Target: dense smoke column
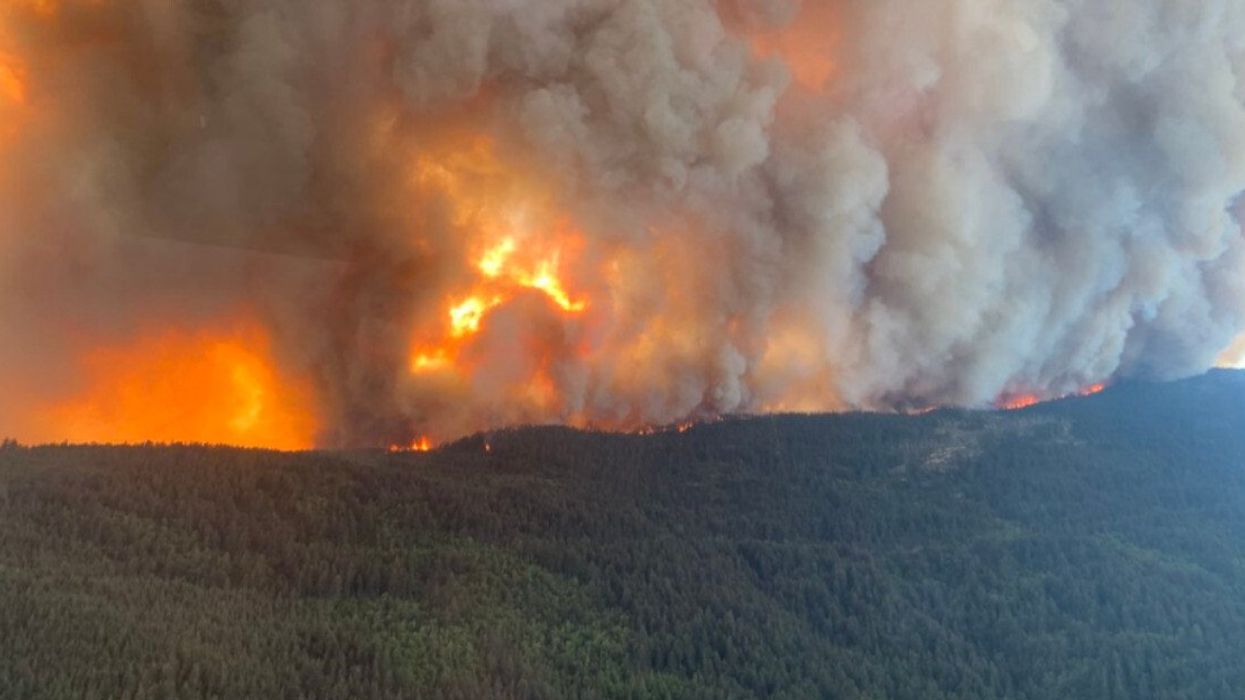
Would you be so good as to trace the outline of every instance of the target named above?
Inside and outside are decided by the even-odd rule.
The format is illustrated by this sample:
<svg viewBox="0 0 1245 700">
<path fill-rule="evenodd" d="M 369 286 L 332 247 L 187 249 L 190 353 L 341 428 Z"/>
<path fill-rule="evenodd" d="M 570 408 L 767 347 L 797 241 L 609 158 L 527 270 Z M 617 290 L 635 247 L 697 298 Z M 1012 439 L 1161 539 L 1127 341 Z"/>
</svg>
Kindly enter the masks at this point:
<svg viewBox="0 0 1245 700">
<path fill-rule="evenodd" d="M 988 405 L 1010 395 L 1058 396 L 1122 377 L 1177 377 L 1207 369 L 1245 327 L 1245 256 L 1238 215 L 1245 177 L 1245 9 L 1230 0 L 1107 2 L 1071 0 L 965 1 L 453 0 L 211 1 L 17 0 L 0 12 L 0 315 L 9 338 L 0 349 L 0 376 L 18 389 L 0 401 L 0 422 L 48 440 L 60 430 L 30 408 L 76 395 L 83 355 L 170 327 L 220 329 L 239 319 L 264 328 L 273 374 L 311 394 L 319 445 L 362 445 L 448 437 L 501 424 L 554 421 L 619 429 L 738 411 Z"/>
</svg>

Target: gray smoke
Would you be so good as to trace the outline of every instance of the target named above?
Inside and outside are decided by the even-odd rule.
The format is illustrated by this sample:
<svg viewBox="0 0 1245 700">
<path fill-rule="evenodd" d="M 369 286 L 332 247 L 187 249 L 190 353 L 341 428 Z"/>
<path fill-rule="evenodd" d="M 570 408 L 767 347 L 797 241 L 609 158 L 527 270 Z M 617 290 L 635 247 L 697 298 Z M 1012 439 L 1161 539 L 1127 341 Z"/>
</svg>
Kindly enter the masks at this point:
<svg viewBox="0 0 1245 700">
<path fill-rule="evenodd" d="M 51 14 L 19 2 L 0 12 L 0 59 L 25 70 L 28 104 L 0 106 L 0 377 L 27 387 L 0 400 L 0 420 L 20 425 L 31 395 L 64 389 L 81 345 L 119 341 L 155 324 L 197 325 L 241 310 L 262 319 L 288 372 L 314 377 L 325 444 L 374 444 L 429 433 L 442 438 L 508 423 L 562 421 L 622 428 L 727 412 L 990 404 L 1009 394 L 1061 395 L 1098 382 L 1134 377 L 1174 378 L 1205 370 L 1245 327 L 1245 252 L 1238 201 L 1245 190 L 1245 4 L 1226 0 L 776 0 L 63 0 Z M 411 376 L 414 319 L 444 316 L 445 296 L 471 278 L 471 236 L 444 193 L 418 185 L 412 161 L 461 142 L 463 133 L 487 135 L 500 159 L 544 182 L 583 240 L 566 285 L 592 306 L 570 319 L 535 294 L 492 309 L 469 348 L 470 376 L 453 381 Z M 539 374 L 554 398 L 530 399 L 526 386 Z"/>
</svg>

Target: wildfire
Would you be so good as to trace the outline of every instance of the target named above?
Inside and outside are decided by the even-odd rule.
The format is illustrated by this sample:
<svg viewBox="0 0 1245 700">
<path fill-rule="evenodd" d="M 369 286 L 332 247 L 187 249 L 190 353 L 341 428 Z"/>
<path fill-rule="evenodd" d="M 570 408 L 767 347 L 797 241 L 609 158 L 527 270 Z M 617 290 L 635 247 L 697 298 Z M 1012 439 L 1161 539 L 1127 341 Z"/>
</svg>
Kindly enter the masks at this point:
<svg viewBox="0 0 1245 700">
<path fill-rule="evenodd" d="M 1001 401 L 999 407 L 1009 411 L 1025 409 L 1036 405 L 1042 402 L 1042 398 L 1036 395 L 1027 394 L 1006 398 Z"/>
<path fill-rule="evenodd" d="M 1035 394 L 1019 394 L 1006 396 L 995 403 L 998 409 L 1011 411 L 1020 410 L 1034 406 L 1047 400 L 1065 398 L 1072 396 L 1088 397 L 1100 393 L 1109 386 L 1105 383 L 1095 383 L 1070 394 L 1060 396 L 1046 397 Z"/>
<path fill-rule="evenodd" d="M 451 336 L 455 338 L 461 338 L 478 332 L 482 318 L 490 310 L 503 302 L 503 297 L 495 296 L 486 299 L 478 296 L 473 296 L 449 308 L 450 330 Z"/>
<path fill-rule="evenodd" d="M 673 424 L 667 425 L 648 425 L 631 431 L 632 434 L 644 436 L 656 435 L 666 433 L 672 433 L 683 434 L 689 432 L 699 424 L 696 420 L 689 420 Z"/>
<path fill-rule="evenodd" d="M 433 372 L 442 370 L 450 367 L 452 363 L 451 360 L 444 349 L 440 349 L 427 353 L 419 353 L 414 356 L 411 363 L 411 371 L 416 373 Z"/>
<path fill-rule="evenodd" d="M 274 368 L 266 335 L 256 327 L 247 326 L 237 330 L 188 332 L 172 330 L 119 345 L 90 350 L 80 359 L 85 380 L 82 390 L 44 409 L 40 439 L 85 442 L 135 443 L 148 441 L 223 444 L 288 450 L 307 449 L 315 445 L 316 421 L 308 411 L 310 393 L 294 378 L 280 375 Z"/>
<path fill-rule="evenodd" d="M 513 238 L 508 237 L 484 251 L 477 262 L 476 267 L 484 277 L 493 280 L 506 280 L 519 287 L 540 291 L 564 311 L 575 313 L 582 311 L 587 307 L 586 301 L 571 299 L 558 276 L 558 271 L 561 253 L 556 247 L 549 257 L 537 260 L 532 266 L 526 267 L 522 263 L 512 264 L 517 245 Z"/>
<path fill-rule="evenodd" d="M 408 445 L 390 445 L 387 452 L 394 453 L 425 452 L 430 452 L 435 446 L 427 436 L 423 436 L 413 441 Z"/>
<path fill-rule="evenodd" d="M 487 322 L 490 313 L 515 301 L 525 291 L 539 293 L 554 310 L 569 317 L 583 313 L 589 306 L 587 298 L 573 295 L 564 277 L 564 257 L 580 248 L 580 235 L 555 206 L 550 192 L 533 178 L 504 162 L 489 137 L 472 133 L 444 153 L 423 154 L 416 159 L 414 180 L 420 192 L 443 199 L 452 222 L 468 240 L 469 255 L 463 264 L 467 279 L 464 285 L 445 299 L 443 322 L 417 327 L 409 367 L 417 375 L 452 373 L 461 369 L 460 359 Z M 518 394 L 537 404 L 546 404 L 552 392 L 547 374 L 537 369 L 527 380 L 527 387 Z"/>
</svg>

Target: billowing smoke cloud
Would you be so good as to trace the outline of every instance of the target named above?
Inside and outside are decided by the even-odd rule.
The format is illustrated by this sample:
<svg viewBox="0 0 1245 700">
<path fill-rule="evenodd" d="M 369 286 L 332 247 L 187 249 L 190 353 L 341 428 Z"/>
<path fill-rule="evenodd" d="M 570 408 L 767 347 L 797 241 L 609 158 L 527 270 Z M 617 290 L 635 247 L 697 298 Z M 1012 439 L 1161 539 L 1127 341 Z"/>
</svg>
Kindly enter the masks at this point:
<svg viewBox="0 0 1245 700">
<path fill-rule="evenodd" d="M 0 375 L 13 389 L 0 398 L 0 424 L 48 438 L 72 425 L 32 425 L 32 406 L 80 391 L 83 353 L 94 347 L 129 347 L 158 328 L 218 329 L 239 317 L 264 328 L 278 375 L 309 384 L 321 445 L 380 444 L 430 434 L 439 439 L 508 423 L 558 421 L 622 428 L 727 412 L 986 404 L 1019 393 L 1055 396 L 1121 377 L 1174 377 L 1205 370 L 1245 327 L 1245 247 L 1239 223 L 1245 180 L 1245 4 L 1229 0 L 562 0 L 6 0 L 0 24 Z"/>
</svg>

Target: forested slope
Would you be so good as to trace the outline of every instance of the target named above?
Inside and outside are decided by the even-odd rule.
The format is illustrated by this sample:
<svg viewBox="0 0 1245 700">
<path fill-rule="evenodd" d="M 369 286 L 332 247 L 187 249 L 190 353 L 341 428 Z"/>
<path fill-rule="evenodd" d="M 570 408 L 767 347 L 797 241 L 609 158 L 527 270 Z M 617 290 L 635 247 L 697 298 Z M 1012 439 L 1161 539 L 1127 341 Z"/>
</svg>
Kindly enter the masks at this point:
<svg viewBox="0 0 1245 700">
<path fill-rule="evenodd" d="M 605 435 L 542 427 L 478 436 L 427 454 L 343 453 L 286 454 L 207 447 L 6 447 L 0 456 L 0 698 L 407 698 L 745 698 L 1242 698 L 1245 690 L 1245 376 L 1221 371 L 1201 379 L 1165 385 L 1134 384 L 1013 413 L 943 411 L 919 417 L 864 415 L 766 417 L 730 420 L 646 436 Z"/>
</svg>

